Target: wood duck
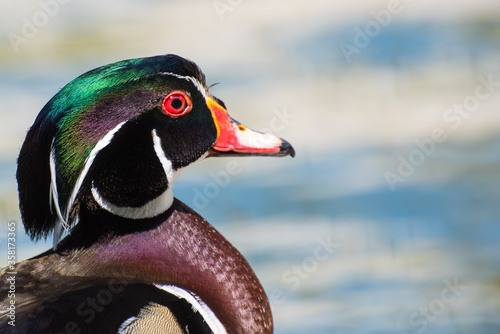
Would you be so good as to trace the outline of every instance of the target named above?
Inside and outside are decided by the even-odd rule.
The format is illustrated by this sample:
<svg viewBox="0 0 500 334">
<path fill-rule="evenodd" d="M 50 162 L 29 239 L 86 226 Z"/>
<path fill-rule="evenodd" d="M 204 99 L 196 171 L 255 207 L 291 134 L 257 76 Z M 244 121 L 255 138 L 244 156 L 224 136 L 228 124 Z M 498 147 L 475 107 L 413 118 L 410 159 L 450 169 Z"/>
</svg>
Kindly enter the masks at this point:
<svg viewBox="0 0 500 334">
<path fill-rule="evenodd" d="M 19 155 L 17 175 L 21 215 L 27 232 L 34 241 L 53 235 L 54 247 L 45 253 L 3 269 L 0 293 L 0 333 L 273 333 L 273 323 L 269 301 L 255 274 L 243 256 L 203 218 L 172 195 L 172 187 L 177 176 L 188 166 L 208 157 L 241 156 L 295 156 L 294 150 L 288 142 L 273 135 L 253 131 L 230 117 L 223 102 L 209 93 L 203 73 L 195 63 L 174 54 L 116 62 L 85 73 L 62 88 L 42 109 L 28 133 Z M 15 328 L 12 324 L 12 313 L 5 313 L 13 302 L 15 306 Z M 15 279 L 15 297 L 10 296 L 8 288 Z"/>
</svg>

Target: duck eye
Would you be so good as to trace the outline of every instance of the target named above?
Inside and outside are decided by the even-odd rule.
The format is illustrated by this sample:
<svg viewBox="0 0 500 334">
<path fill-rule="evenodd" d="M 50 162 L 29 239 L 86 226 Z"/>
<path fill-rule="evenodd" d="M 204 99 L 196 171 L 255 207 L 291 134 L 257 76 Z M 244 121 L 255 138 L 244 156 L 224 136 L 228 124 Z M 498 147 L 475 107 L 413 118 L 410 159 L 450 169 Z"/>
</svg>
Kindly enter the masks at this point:
<svg viewBox="0 0 500 334">
<path fill-rule="evenodd" d="M 192 103 L 191 100 L 187 94 L 181 91 L 174 91 L 167 95 L 164 99 L 162 105 L 163 111 L 168 115 L 172 117 L 178 117 L 184 115 L 190 111 L 192 107 Z"/>
</svg>

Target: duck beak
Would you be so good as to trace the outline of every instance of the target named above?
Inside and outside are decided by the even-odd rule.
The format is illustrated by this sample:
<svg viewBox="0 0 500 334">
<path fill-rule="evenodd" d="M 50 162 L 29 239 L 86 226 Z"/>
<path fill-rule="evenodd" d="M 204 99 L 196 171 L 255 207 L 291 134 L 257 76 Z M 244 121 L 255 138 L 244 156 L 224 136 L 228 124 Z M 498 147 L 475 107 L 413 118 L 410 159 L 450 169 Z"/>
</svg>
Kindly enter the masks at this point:
<svg viewBox="0 0 500 334">
<path fill-rule="evenodd" d="M 208 106 L 211 111 L 217 130 L 217 138 L 209 153 L 209 156 L 288 156 L 295 157 L 295 152 L 292 146 L 286 141 L 271 134 L 258 132 L 250 129 L 233 119 L 228 114 L 227 110 L 209 96 L 206 100 Z"/>
</svg>

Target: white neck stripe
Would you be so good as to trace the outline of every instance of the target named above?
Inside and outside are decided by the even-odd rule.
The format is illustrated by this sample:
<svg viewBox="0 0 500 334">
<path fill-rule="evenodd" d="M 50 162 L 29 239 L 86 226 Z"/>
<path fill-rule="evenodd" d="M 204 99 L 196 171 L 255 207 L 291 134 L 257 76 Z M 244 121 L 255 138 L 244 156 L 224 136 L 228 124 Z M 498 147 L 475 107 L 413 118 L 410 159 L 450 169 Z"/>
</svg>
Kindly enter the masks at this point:
<svg viewBox="0 0 500 334">
<path fill-rule="evenodd" d="M 158 288 L 176 296 L 181 299 L 186 300 L 192 306 L 193 310 L 199 313 L 205 321 L 210 328 L 214 334 L 228 334 L 225 328 L 217 317 L 209 307 L 196 295 L 188 291 L 176 286 L 172 285 L 165 285 L 153 284 Z"/>
</svg>

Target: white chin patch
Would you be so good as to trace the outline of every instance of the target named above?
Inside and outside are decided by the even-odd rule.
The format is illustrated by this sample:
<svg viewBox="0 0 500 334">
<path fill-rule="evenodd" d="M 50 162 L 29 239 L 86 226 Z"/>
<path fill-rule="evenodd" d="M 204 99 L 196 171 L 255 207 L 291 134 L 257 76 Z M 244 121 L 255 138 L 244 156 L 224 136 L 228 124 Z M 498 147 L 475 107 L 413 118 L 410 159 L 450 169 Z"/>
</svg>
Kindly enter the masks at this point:
<svg viewBox="0 0 500 334">
<path fill-rule="evenodd" d="M 174 170 L 172 166 L 172 162 L 166 157 L 161 144 L 161 140 L 157 134 L 156 130 L 152 130 L 153 148 L 161 164 L 168 181 L 168 188 L 159 196 L 146 203 L 145 205 L 138 207 L 127 207 L 119 206 L 105 199 L 94 186 L 92 183 L 91 191 L 94 199 L 102 208 L 111 213 L 118 216 L 129 219 L 143 219 L 156 217 L 169 209 L 173 202 L 174 198 L 172 188 L 175 180 L 182 172 L 185 168 Z M 208 152 L 199 158 L 196 162 L 200 161 L 208 156 Z"/>
<path fill-rule="evenodd" d="M 142 219 L 155 217 L 169 209 L 173 202 L 174 197 L 170 187 L 161 195 L 142 206 L 138 207 L 124 207 L 118 206 L 108 201 L 100 195 L 97 189 L 92 185 L 92 194 L 96 202 L 105 210 L 113 214 L 124 218 L 133 219 Z"/>
<path fill-rule="evenodd" d="M 93 185 L 91 191 L 96 202 L 104 209 L 113 214 L 124 218 L 133 219 L 142 219 L 155 217 L 169 209 L 173 202 L 174 197 L 173 195 L 172 188 L 176 175 L 172 166 L 172 162 L 166 157 L 161 145 L 161 141 L 155 130 L 152 129 L 153 147 L 158 158 L 161 164 L 168 181 L 168 187 L 161 195 L 140 207 L 125 207 L 119 206 L 105 199 Z"/>
</svg>

